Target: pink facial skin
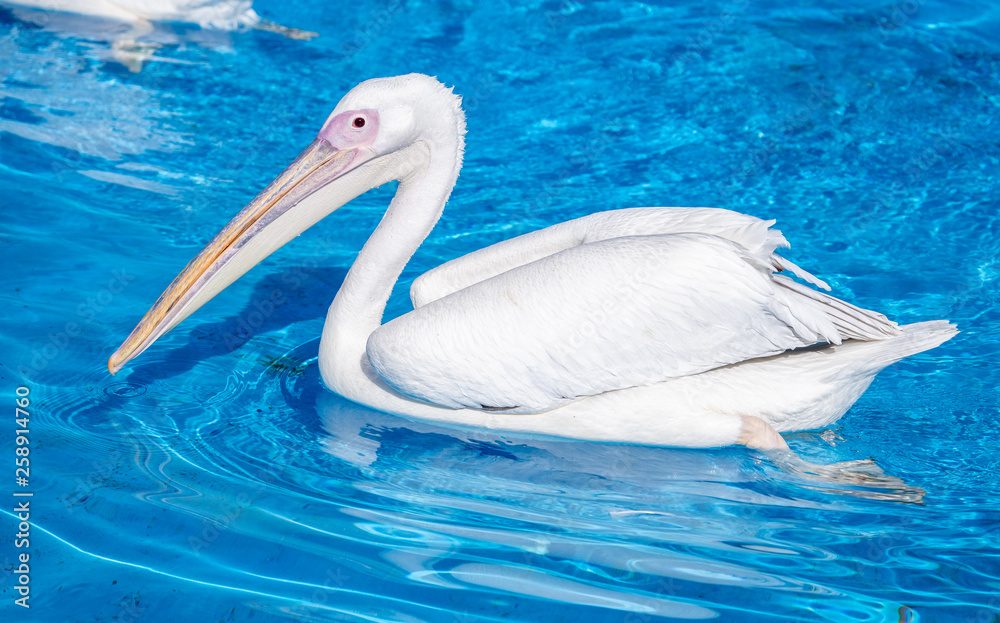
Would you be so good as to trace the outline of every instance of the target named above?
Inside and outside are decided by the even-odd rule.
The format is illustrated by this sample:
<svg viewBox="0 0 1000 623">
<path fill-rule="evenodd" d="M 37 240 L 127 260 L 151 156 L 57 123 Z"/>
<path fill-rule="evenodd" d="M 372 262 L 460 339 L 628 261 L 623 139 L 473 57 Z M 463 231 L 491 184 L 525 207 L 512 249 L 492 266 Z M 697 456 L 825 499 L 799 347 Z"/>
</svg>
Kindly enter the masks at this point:
<svg viewBox="0 0 1000 623">
<path fill-rule="evenodd" d="M 358 147 L 370 147 L 377 137 L 379 124 L 378 119 L 378 114 L 375 110 L 365 109 L 341 113 L 327 120 L 317 136 L 322 139 L 338 150 L 352 149 Z"/>
</svg>

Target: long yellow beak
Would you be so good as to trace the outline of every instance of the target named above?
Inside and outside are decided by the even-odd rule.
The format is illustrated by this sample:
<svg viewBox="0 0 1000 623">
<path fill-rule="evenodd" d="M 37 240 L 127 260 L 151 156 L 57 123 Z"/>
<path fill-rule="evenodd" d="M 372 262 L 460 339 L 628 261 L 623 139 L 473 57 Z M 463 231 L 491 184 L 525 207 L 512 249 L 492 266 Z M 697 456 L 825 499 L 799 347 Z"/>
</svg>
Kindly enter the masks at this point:
<svg viewBox="0 0 1000 623">
<path fill-rule="evenodd" d="M 181 272 L 147 312 L 126 340 L 109 358 L 108 369 L 112 375 L 205 303 L 290 239 L 368 188 L 349 189 L 346 199 L 336 202 L 317 216 L 306 218 L 291 215 L 292 208 L 327 184 L 353 170 L 374 156 L 365 148 L 338 150 L 321 138 L 317 138 L 270 184 L 233 218 Z M 259 236 L 267 228 L 268 235 Z"/>
</svg>

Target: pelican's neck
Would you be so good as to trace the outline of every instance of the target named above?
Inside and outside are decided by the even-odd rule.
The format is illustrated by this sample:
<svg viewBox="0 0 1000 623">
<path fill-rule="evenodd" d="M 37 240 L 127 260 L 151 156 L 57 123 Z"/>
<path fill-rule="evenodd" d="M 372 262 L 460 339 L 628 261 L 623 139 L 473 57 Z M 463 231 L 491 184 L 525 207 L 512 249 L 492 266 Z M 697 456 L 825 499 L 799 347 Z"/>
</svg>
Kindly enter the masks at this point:
<svg viewBox="0 0 1000 623">
<path fill-rule="evenodd" d="M 366 351 L 367 340 L 371 333 L 380 326 L 386 305 L 395 284 L 409 260 L 439 219 L 457 178 L 462 156 L 462 137 L 457 132 L 452 141 L 441 141 L 433 145 L 425 143 L 411 146 L 411 155 L 403 160 L 406 169 L 400 177 L 397 191 L 380 223 L 363 247 L 347 275 L 328 312 L 320 347 L 320 368 L 324 382 L 332 389 L 349 398 L 362 389 L 357 386 L 373 374 L 368 366 Z"/>
</svg>

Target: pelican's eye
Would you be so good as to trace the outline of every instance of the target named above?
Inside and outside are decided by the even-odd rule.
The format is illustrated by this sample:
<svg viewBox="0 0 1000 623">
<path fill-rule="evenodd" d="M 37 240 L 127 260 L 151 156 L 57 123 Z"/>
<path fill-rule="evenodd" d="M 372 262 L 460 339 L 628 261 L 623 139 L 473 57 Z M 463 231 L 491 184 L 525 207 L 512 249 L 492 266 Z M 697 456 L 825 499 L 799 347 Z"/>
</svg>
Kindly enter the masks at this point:
<svg viewBox="0 0 1000 623">
<path fill-rule="evenodd" d="M 379 128 L 379 116 L 377 111 L 372 109 L 357 109 L 340 113 L 327 119 L 317 137 L 324 140 L 338 150 L 351 149 L 359 147 L 370 147 L 377 137 Z"/>
</svg>

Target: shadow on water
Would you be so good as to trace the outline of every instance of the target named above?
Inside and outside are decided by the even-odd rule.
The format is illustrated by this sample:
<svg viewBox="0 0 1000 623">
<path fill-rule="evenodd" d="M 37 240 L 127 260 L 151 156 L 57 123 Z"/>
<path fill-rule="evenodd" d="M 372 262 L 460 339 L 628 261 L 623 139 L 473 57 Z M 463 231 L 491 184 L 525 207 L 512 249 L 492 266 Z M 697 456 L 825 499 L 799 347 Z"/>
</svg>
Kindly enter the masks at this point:
<svg viewBox="0 0 1000 623">
<path fill-rule="evenodd" d="M 208 322 L 193 326 L 190 330 L 187 343 L 164 352 L 153 361 L 135 366 L 127 378 L 128 382 L 146 385 L 155 381 L 185 373 L 193 368 L 200 362 L 212 357 L 227 355 L 240 347 L 257 335 L 281 329 L 295 323 L 323 317 L 346 276 L 346 269 L 321 267 L 292 267 L 265 275 L 255 286 L 250 299 L 238 313 L 214 322 Z"/>
<path fill-rule="evenodd" d="M 228 356 L 255 337 L 279 332 L 300 322 L 323 318 L 330 303 L 343 282 L 346 272 L 344 268 L 293 267 L 263 276 L 256 284 L 248 301 L 236 314 L 211 322 L 205 322 L 189 330 L 186 343 L 171 348 L 159 343 L 154 353 L 148 353 L 141 363 L 112 379 L 101 369 L 94 369 L 95 377 L 80 380 L 74 385 L 85 390 L 57 405 L 52 403 L 52 414 L 89 433 L 138 422 L 165 430 L 177 428 L 177 422 L 188 416 L 204 413 L 205 395 L 219 394 L 226 400 L 232 400 L 239 385 L 226 394 L 218 384 L 212 384 L 203 396 L 187 382 L 179 382 L 175 378 L 216 357 Z M 296 361 L 295 367 L 261 358 L 260 364 L 274 374 L 301 376 L 310 366 L 299 365 L 316 356 L 319 338 L 298 345 L 287 354 L 288 361 Z M 312 406 L 322 385 L 316 372 L 312 386 L 300 386 L 297 398 L 308 397 Z M 213 367 L 218 368 L 233 365 L 230 359 L 219 359 Z M 181 396 L 175 392 L 183 385 L 192 396 Z M 258 350 L 246 347 L 248 357 L 258 356 Z"/>
</svg>

